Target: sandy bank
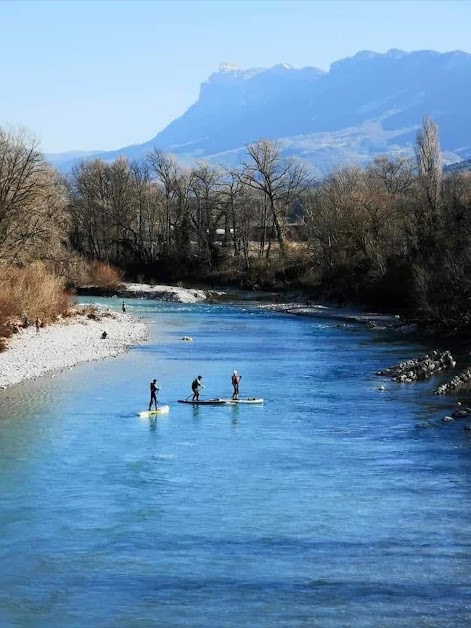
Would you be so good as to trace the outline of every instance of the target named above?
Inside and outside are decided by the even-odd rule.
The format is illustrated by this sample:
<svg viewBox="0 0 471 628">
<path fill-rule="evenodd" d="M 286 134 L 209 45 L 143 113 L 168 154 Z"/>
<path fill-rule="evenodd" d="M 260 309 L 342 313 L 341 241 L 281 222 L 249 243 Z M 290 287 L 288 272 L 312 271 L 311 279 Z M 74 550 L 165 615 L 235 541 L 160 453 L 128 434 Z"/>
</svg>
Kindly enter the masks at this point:
<svg viewBox="0 0 471 628">
<path fill-rule="evenodd" d="M 111 317 L 106 317 L 99 321 L 93 320 L 81 315 L 41 329 L 39 333 L 31 326 L 9 340 L 7 351 L 0 353 L 0 389 L 53 372 L 74 366 L 80 363 L 100 360 L 120 354 L 126 351 L 132 346 L 147 339 L 148 331 L 146 324 L 127 314 L 113 312 Z M 102 331 L 106 331 L 108 335 L 106 339 L 101 338 Z"/>
</svg>

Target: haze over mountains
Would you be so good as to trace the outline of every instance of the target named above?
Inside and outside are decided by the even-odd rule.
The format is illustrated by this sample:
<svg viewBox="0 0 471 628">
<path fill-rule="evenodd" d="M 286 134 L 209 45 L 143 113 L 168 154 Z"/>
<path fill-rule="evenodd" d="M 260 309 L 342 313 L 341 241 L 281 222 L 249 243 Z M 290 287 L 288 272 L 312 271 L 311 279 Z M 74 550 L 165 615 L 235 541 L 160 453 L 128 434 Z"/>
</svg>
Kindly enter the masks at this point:
<svg viewBox="0 0 471 628">
<path fill-rule="evenodd" d="M 202 159 L 215 163 L 238 164 L 246 144 L 262 138 L 279 140 L 286 155 L 295 155 L 310 162 L 321 175 L 337 166 L 348 164 L 365 164 L 380 153 L 412 154 L 415 136 L 425 114 L 438 123 L 445 163 L 452 163 L 471 157 L 471 127 L 469 113 L 471 98 L 471 55 L 460 51 L 441 53 L 430 51 L 404 52 L 396 49 L 383 54 L 366 51 L 333 63 L 328 72 L 312 67 L 297 69 L 282 63 L 266 70 L 262 68 L 244 70 L 224 64 L 202 84 L 198 101 L 149 141 L 117 150 L 76 155 L 71 154 L 49 155 L 50 161 L 63 170 L 67 170 L 81 158 L 90 159 L 96 157 L 109 161 L 123 155 L 130 160 L 140 160 L 154 147 L 173 153 L 182 161 Z"/>
</svg>

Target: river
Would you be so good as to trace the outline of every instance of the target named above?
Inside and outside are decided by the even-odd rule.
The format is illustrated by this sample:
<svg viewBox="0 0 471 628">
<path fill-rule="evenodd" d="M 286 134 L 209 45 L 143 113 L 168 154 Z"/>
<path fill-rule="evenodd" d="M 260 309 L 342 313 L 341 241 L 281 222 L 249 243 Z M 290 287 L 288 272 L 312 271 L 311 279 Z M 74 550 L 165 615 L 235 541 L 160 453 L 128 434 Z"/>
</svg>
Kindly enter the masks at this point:
<svg viewBox="0 0 471 628">
<path fill-rule="evenodd" d="M 280 315 L 248 305 L 186 305 L 128 300 L 128 311 L 149 320 L 151 340 L 117 358 L 81 366 L 0 392 L 0 626 L 220 627 L 385 626 L 457 627 L 470 625 L 471 442 L 461 423 L 444 424 L 439 419 L 450 412 L 451 401 L 431 394 L 437 381 L 404 385 L 382 381 L 373 374 L 379 369 L 428 350 L 421 341 L 383 331 L 339 326 L 335 321 Z M 242 373 L 241 396 L 263 396 L 263 407 L 190 407 L 175 402 L 189 395 L 192 378 L 203 375 L 205 397 L 230 396 L 232 369 Z M 168 417 L 142 420 L 135 414 L 147 406 L 149 381 L 155 376 L 161 385 L 160 402 L 171 405 Z M 118 299 L 99 299 L 118 308 Z"/>
</svg>

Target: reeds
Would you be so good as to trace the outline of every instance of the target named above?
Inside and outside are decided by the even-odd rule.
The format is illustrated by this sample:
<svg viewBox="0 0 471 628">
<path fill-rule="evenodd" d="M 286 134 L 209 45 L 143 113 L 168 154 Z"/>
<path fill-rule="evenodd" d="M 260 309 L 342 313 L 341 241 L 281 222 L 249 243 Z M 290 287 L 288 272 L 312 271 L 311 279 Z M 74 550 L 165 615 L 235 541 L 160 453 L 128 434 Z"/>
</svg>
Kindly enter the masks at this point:
<svg viewBox="0 0 471 628">
<path fill-rule="evenodd" d="M 115 267 L 103 262 L 92 262 L 89 266 L 89 282 L 96 286 L 107 288 L 118 288 L 122 285 L 123 281 L 121 274 Z"/>
<path fill-rule="evenodd" d="M 22 268 L 0 264 L 0 337 L 5 338 L 26 324 L 33 324 L 38 316 L 43 324 L 55 320 L 59 315 L 68 315 L 71 305 L 71 298 L 64 289 L 64 280 L 56 275 L 46 270 L 45 266 L 38 263 Z M 2 347 L 3 340 L 0 344 L 0 351 Z"/>
</svg>

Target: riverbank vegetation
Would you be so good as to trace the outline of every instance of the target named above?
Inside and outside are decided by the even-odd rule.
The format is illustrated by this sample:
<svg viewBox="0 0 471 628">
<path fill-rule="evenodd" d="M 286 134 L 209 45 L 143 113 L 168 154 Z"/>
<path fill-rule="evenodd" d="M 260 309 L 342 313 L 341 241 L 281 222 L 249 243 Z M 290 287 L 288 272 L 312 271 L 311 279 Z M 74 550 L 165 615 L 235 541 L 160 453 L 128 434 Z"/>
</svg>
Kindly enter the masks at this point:
<svg viewBox="0 0 471 628">
<path fill-rule="evenodd" d="M 71 301 L 68 289 L 74 286 L 77 282 L 108 286 L 121 284 L 121 278 L 118 271 L 105 262 L 87 260 L 73 250 L 70 244 L 71 217 L 69 211 L 69 192 L 66 180 L 47 163 L 34 140 L 22 132 L 8 132 L 0 129 L 0 338 L 6 338 L 39 318 L 45 324 L 68 313 Z"/>
<path fill-rule="evenodd" d="M 65 288 L 64 279 L 47 270 L 43 264 L 35 263 L 29 266 L 23 267 L 8 266 L 0 263 L 0 351 L 4 348 L 4 339 L 15 333 L 21 333 L 22 329 L 30 325 L 34 325 L 37 318 L 41 320 L 41 326 L 55 320 L 60 316 L 68 316 L 71 305 L 71 299 Z"/>
<path fill-rule="evenodd" d="M 0 132 L 0 263 L 6 267 L 29 268 L 36 261 L 69 289 L 84 284 L 118 286 L 122 279 L 235 285 L 247 288 L 300 289 L 316 297 L 360 303 L 379 309 L 401 311 L 421 321 L 459 329 L 469 324 L 471 315 L 471 174 L 467 171 L 443 175 L 438 129 L 432 121 L 426 118 L 417 136 L 415 159 L 384 155 L 364 168 L 346 166 L 318 182 L 303 163 L 283 156 L 277 143 L 261 140 L 249 145 L 238 167 L 220 168 L 201 162 L 185 168 L 171 156 L 154 148 L 141 163 L 92 161 L 79 163 L 69 175 L 61 176 L 48 165 L 33 141 L 20 134 Z"/>
</svg>

